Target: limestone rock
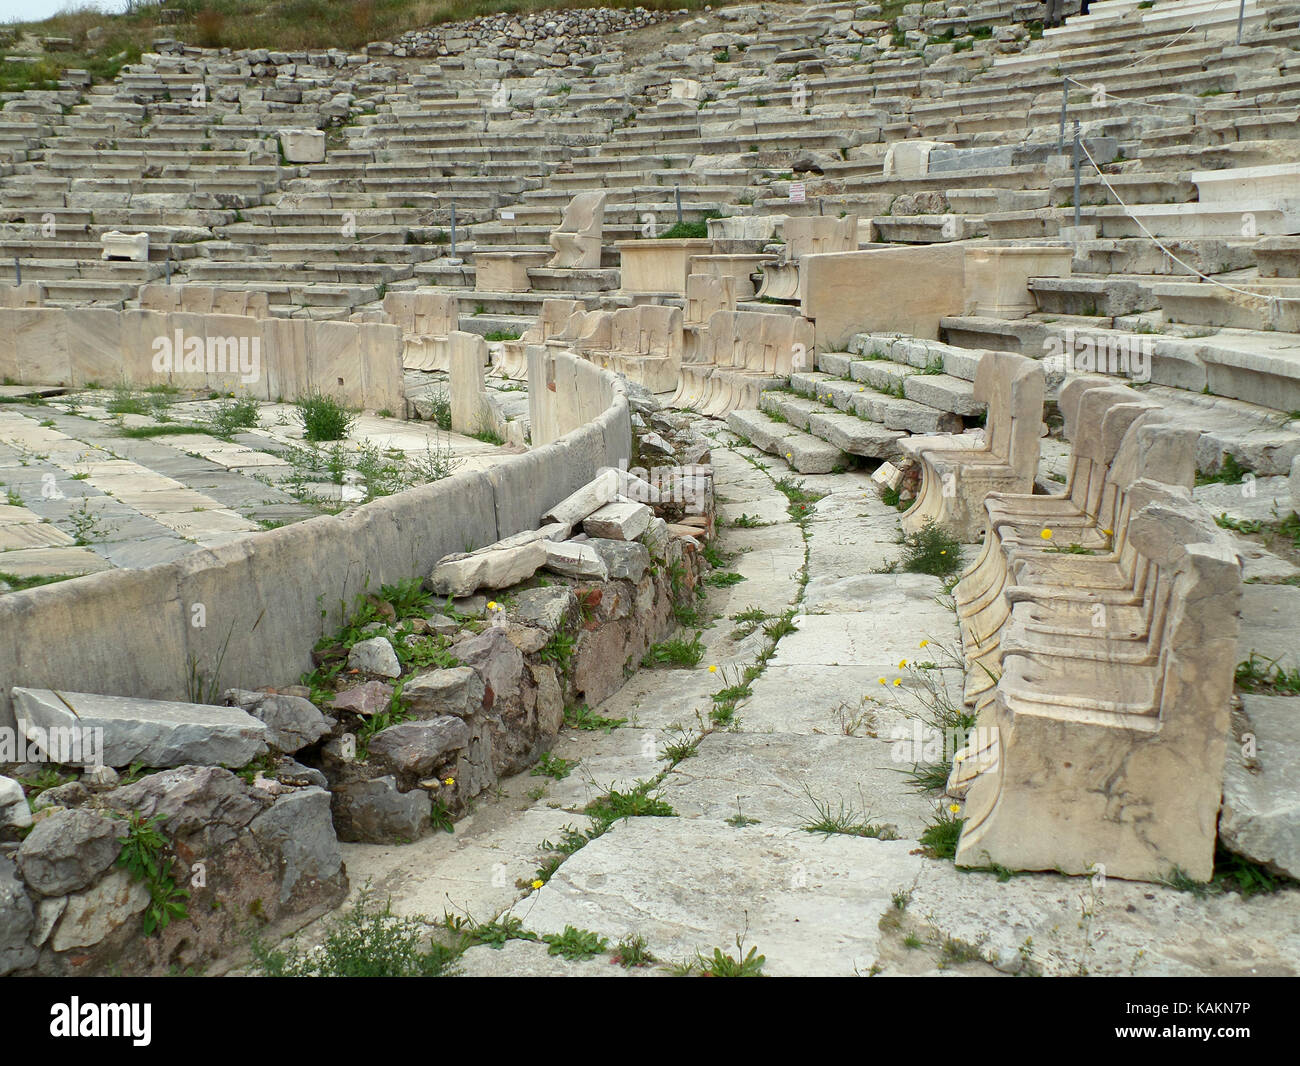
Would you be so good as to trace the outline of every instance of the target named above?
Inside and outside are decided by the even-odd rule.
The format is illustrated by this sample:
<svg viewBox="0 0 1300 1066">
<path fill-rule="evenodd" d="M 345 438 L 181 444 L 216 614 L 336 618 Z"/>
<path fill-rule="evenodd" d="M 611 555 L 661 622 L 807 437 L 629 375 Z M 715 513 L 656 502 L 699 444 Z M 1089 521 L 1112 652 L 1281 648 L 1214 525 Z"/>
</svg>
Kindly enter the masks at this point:
<svg viewBox="0 0 1300 1066">
<path fill-rule="evenodd" d="M 281 903 L 289 901 L 301 879 L 319 883 L 333 879 L 342 869 L 342 855 L 332 822 L 330 794 L 322 788 L 309 788 L 280 796 L 270 808 L 250 822 L 249 829 L 259 844 L 271 854 L 278 855 L 283 867 L 280 895 Z"/>
<path fill-rule="evenodd" d="M 0 829 L 11 827 L 20 829 L 32 825 L 32 814 L 23 789 L 19 782 L 11 778 L 0 777 Z"/>
<path fill-rule="evenodd" d="M 115 862 L 122 848 L 121 838 L 127 832 L 125 823 L 87 809 L 65 810 L 54 812 L 39 822 L 23 842 L 18 851 L 17 864 L 24 881 L 35 891 L 46 896 L 60 896 L 83 889 L 94 881 Z"/>
<path fill-rule="evenodd" d="M 35 964 L 37 953 L 28 941 L 35 924 L 35 908 L 17 875 L 14 861 L 0 854 L 0 976 Z"/>
<path fill-rule="evenodd" d="M 598 552 L 606 566 L 610 579 L 625 579 L 634 582 L 640 582 L 651 562 L 649 550 L 644 543 L 594 538 L 587 543 Z"/>
<path fill-rule="evenodd" d="M 351 712 L 360 716 L 368 717 L 386 710 L 391 702 L 393 686 L 373 679 L 339 694 L 329 704 L 331 709 Z"/>
<path fill-rule="evenodd" d="M 470 738 L 470 730 L 460 718 L 448 715 L 422 721 L 401 723 L 383 730 L 373 736 L 368 745 L 369 754 L 380 759 L 395 772 L 420 776 L 428 775 L 442 760 L 447 753 L 466 746 Z"/>
<path fill-rule="evenodd" d="M 535 540 L 513 546 L 466 555 L 445 557 L 434 568 L 428 581 L 432 590 L 438 596 L 466 596 L 480 589 L 498 589 L 505 588 L 530 578 L 547 560 L 547 550 L 542 540 Z"/>
<path fill-rule="evenodd" d="M 546 546 L 547 553 L 546 568 L 552 571 L 569 577 L 601 581 L 608 580 L 608 571 L 599 554 L 589 545 L 570 541 L 559 544 L 550 544 Z"/>
<path fill-rule="evenodd" d="M 417 839 L 428 825 L 431 808 L 428 795 L 420 790 L 399 793 L 395 777 L 386 776 L 377 779 L 354 781 L 340 786 L 333 794 L 333 811 L 338 838 L 343 841 L 382 843 L 408 842 Z"/>
<path fill-rule="evenodd" d="M 1225 764 L 1223 802 L 1219 825 L 1220 841 L 1231 850 L 1293 878 L 1300 878 L 1300 746 L 1300 698 L 1243 694 L 1242 704 L 1254 742 L 1254 757 L 1243 757 L 1241 743 L 1229 744 Z"/>
<path fill-rule="evenodd" d="M 236 704 L 262 722 L 266 727 L 268 744 L 274 749 L 285 754 L 290 754 L 314 743 L 329 732 L 328 720 L 309 700 L 297 696 L 249 692 L 245 690 L 230 690 L 225 694 L 228 701 Z"/>
<path fill-rule="evenodd" d="M 403 689 L 403 698 L 411 712 L 417 716 L 448 715 L 464 717 L 473 713 L 481 707 L 484 696 L 484 683 L 472 666 L 460 666 L 455 668 L 430 670 L 416 675 L 407 681 Z"/>
<path fill-rule="evenodd" d="M 110 933 L 146 908 L 150 901 L 149 891 L 144 881 L 135 881 L 126 870 L 116 870 L 87 891 L 71 895 L 50 943 L 54 951 L 66 951 L 73 948 L 94 946 Z"/>
<path fill-rule="evenodd" d="M 523 658 L 520 652 L 509 639 L 502 627 L 490 627 L 482 633 L 465 639 L 450 647 L 450 653 L 462 663 L 473 668 L 490 688 L 494 701 L 508 698 L 518 691 L 523 668 Z"/>
<path fill-rule="evenodd" d="M 266 749 L 266 730 L 262 723 L 237 708 L 38 689 L 14 688 L 13 693 L 16 716 L 25 721 L 29 740 L 34 732 L 55 729 L 81 732 L 102 729 L 103 745 L 99 760 L 110 767 L 124 767 L 137 763 L 153 767 L 169 767 L 185 764 L 243 766 Z"/>
<path fill-rule="evenodd" d="M 563 626 L 577 606 L 576 596 L 569 587 L 563 585 L 523 589 L 515 595 L 508 615 L 520 623 L 542 629 L 549 633 L 554 633 Z"/>
<path fill-rule="evenodd" d="M 254 817 L 273 802 L 266 794 L 249 788 L 239 777 L 227 770 L 215 767 L 183 766 L 150 775 L 137 782 L 104 794 L 100 801 L 107 807 L 124 812 L 133 811 L 146 818 L 161 818 L 160 829 L 168 837 L 198 837 L 210 851 L 222 847 L 236 838 Z"/>
<path fill-rule="evenodd" d="M 391 643 L 387 638 L 380 636 L 361 641 L 353 645 L 348 656 L 348 667 L 369 674 L 393 678 L 399 677 L 401 673 L 401 666 Z"/>
<path fill-rule="evenodd" d="M 641 503 L 610 503 L 600 508 L 587 517 L 583 523 L 584 531 L 593 538 L 628 541 L 634 541 L 645 532 L 654 513 L 649 508 Z"/>
</svg>

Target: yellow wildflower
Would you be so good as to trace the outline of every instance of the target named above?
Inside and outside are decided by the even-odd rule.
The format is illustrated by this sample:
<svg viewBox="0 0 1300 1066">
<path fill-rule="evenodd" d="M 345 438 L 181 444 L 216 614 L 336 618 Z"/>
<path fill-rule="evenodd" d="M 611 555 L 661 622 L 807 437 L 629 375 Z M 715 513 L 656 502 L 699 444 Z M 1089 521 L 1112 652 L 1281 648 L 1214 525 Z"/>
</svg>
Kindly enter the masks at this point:
<svg viewBox="0 0 1300 1066">
<path fill-rule="evenodd" d="M 536 879 L 531 882 L 531 886 L 534 890 L 539 889 L 543 886 L 544 882 L 540 879 Z"/>
<path fill-rule="evenodd" d="M 1053 531 L 1048 528 L 1044 528 L 1040 533 L 1040 537 L 1044 540 L 1051 540 L 1053 536 Z"/>
</svg>

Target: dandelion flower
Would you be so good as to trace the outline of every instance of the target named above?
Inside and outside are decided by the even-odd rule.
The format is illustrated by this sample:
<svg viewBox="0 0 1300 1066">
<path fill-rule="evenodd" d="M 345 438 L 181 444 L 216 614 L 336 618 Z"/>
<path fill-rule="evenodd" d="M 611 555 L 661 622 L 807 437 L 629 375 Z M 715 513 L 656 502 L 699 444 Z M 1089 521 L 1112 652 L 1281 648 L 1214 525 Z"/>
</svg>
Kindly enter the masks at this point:
<svg viewBox="0 0 1300 1066">
<path fill-rule="evenodd" d="M 1053 536 L 1053 531 L 1047 527 L 1040 531 L 1040 537 L 1044 540 L 1051 540 Z"/>
<path fill-rule="evenodd" d="M 906 658 L 899 661 L 898 668 L 903 669 L 907 667 L 907 662 Z"/>
<path fill-rule="evenodd" d="M 716 673 L 719 668 L 715 665 L 710 665 L 708 669 L 710 673 Z"/>
<path fill-rule="evenodd" d="M 887 684 L 887 679 L 883 676 L 879 678 L 879 682 L 882 686 Z"/>
<path fill-rule="evenodd" d="M 949 805 L 949 810 L 951 813 L 956 814 L 960 812 L 960 804 L 954 803 Z"/>
<path fill-rule="evenodd" d="M 531 882 L 531 886 L 534 890 L 539 889 L 543 886 L 544 882 L 540 879 L 536 879 Z"/>
<path fill-rule="evenodd" d="M 901 678 L 896 678 L 893 683 L 894 686 L 897 687 L 901 686 Z"/>
<path fill-rule="evenodd" d="M 928 646 L 929 642 L 928 639 L 924 639 L 919 643 L 919 648 L 923 649 Z"/>
<path fill-rule="evenodd" d="M 456 783 L 456 779 L 454 777 L 450 777 L 442 783 L 449 788 Z"/>
</svg>

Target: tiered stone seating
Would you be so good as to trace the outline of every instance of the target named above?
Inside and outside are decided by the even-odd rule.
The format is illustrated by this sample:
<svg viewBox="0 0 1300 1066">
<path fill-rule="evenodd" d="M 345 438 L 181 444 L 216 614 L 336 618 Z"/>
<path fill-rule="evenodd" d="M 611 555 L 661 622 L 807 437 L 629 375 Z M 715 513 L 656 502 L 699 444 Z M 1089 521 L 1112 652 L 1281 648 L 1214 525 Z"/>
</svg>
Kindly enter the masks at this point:
<svg viewBox="0 0 1300 1066">
<path fill-rule="evenodd" d="M 710 316 L 706 330 L 699 335 L 696 361 L 683 364 L 681 372 L 684 395 L 680 405 L 713 417 L 721 417 L 739 409 L 756 408 L 761 391 L 788 378 L 796 359 L 805 357 L 814 344 L 812 325 L 802 318 L 757 312 L 717 310 Z"/>
</svg>

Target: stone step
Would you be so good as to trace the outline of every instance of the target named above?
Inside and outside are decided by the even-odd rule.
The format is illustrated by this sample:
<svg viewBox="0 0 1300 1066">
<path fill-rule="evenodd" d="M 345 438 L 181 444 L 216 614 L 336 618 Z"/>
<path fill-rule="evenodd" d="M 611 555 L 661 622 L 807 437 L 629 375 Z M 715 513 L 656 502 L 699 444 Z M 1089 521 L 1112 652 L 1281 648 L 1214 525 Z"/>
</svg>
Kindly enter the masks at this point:
<svg viewBox="0 0 1300 1066">
<path fill-rule="evenodd" d="M 784 459 L 797 472 L 807 474 L 823 474 L 846 468 L 850 463 L 849 456 L 824 440 L 782 422 L 775 421 L 762 411 L 742 410 L 730 412 L 727 417 L 728 429 L 761 450 Z"/>
<path fill-rule="evenodd" d="M 764 391 L 760 398 L 760 409 L 775 420 L 783 420 L 798 429 L 820 438 L 844 453 L 872 459 L 887 459 L 899 455 L 897 441 L 908 434 L 898 430 L 891 430 L 853 415 L 829 409 L 816 401 L 780 390 Z"/>
</svg>

